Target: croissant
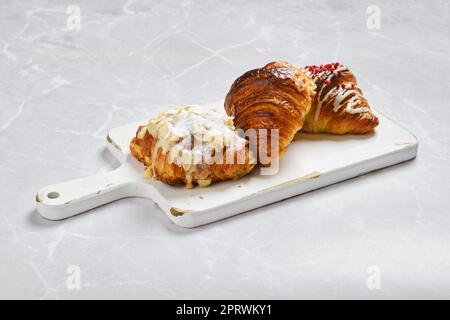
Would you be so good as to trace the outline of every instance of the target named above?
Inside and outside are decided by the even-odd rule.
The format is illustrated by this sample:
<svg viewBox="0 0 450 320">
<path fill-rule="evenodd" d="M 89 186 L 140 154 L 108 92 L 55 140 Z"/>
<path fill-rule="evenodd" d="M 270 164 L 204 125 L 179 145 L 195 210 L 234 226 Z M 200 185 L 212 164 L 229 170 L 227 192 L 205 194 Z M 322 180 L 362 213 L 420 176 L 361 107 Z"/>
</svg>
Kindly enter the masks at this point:
<svg viewBox="0 0 450 320">
<path fill-rule="evenodd" d="M 232 119 L 225 114 L 199 107 L 184 106 L 161 113 L 155 118 L 150 120 L 146 126 L 140 126 L 130 144 L 130 149 L 133 156 L 146 166 L 145 177 L 159 180 L 170 185 L 177 185 L 184 184 L 188 188 L 192 188 L 195 184 L 205 188 L 215 181 L 234 179 L 244 176 L 252 170 L 256 163 L 245 139 L 241 138 L 235 133 Z"/>
<path fill-rule="evenodd" d="M 286 62 L 272 62 L 263 67 L 248 71 L 234 81 L 226 97 L 224 106 L 227 114 L 234 117 L 235 126 L 245 131 L 249 129 L 256 129 L 258 154 L 258 162 L 262 164 L 260 152 L 264 152 L 268 159 L 267 164 L 271 162 L 272 151 L 282 154 L 293 139 L 296 132 L 302 128 L 306 115 L 311 107 L 315 92 L 315 86 L 312 80 L 301 70 Z M 272 150 L 272 133 L 273 129 L 278 129 L 278 151 L 275 146 Z"/>
<path fill-rule="evenodd" d="M 312 65 L 304 68 L 306 74 L 311 77 L 317 87 L 317 93 L 313 101 L 311 109 L 307 115 L 302 131 L 312 133 L 353 134 L 361 134 L 371 132 L 379 123 L 378 118 L 373 114 L 367 101 L 364 97 L 361 90 L 357 86 L 357 81 L 355 77 L 348 67 L 337 62 L 318 66 Z"/>
</svg>

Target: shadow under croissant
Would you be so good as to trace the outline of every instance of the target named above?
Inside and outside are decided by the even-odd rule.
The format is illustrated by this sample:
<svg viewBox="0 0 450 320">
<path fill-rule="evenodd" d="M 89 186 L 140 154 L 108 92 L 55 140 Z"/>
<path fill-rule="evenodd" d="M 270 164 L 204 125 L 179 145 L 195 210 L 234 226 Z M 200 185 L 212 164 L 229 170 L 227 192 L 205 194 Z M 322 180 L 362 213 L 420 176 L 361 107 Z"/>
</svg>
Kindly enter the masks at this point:
<svg viewBox="0 0 450 320">
<path fill-rule="evenodd" d="M 362 134 L 349 134 L 341 135 L 320 133 L 305 133 L 298 131 L 292 141 L 306 141 L 304 140 L 313 141 L 321 141 L 325 140 L 332 141 L 338 141 L 359 140 L 367 140 L 372 138 L 376 134 L 376 130 L 370 133 Z"/>
</svg>

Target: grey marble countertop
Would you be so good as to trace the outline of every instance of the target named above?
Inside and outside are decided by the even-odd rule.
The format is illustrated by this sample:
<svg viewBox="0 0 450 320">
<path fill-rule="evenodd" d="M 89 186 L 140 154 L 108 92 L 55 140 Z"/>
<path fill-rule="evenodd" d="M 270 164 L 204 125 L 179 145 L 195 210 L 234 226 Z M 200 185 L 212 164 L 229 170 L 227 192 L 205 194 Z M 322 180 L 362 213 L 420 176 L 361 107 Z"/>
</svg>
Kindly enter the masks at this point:
<svg viewBox="0 0 450 320">
<path fill-rule="evenodd" d="M 0 1 L 0 298 L 388 298 L 450 298 L 450 173 L 449 41 L 449 1 L 253 1 L 249 2 L 217 1 L 80 1 Z M 420 143 L 418 156 L 415 160 L 296 197 L 200 228 L 184 229 L 173 225 L 153 202 L 142 199 L 124 199 L 63 221 L 53 222 L 42 219 L 35 209 L 34 195 L 42 186 L 112 169 L 119 165 L 104 147 L 107 129 L 142 119 L 170 105 L 209 102 L 223 98 L 234 78 L 245 71 L 278 59 L 301 65 L 338 60 L 351 66 L 372 106 L 415 133 Z"/>
</svg>

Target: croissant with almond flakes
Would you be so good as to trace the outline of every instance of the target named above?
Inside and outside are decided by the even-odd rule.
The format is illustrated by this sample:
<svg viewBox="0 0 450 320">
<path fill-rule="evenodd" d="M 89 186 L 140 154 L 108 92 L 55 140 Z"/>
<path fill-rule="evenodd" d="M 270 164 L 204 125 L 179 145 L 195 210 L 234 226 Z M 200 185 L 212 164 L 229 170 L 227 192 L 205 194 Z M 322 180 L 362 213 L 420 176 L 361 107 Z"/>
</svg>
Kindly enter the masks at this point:
<svg viewBox="0 0 450 320">
<path fill-rule="evenodd" d="M 161 181 L 170 185 L 179 185 L 184 184 L 188 189 L 196 185 L 203 187 L 209 186 L 212 182 L 239 178 L 251 172 L 255 164 L 252 154 L 249 150 L 247 141 L 235 133 L 232 119 L 224 114 L 207 108 L 188 106 L 183 106 L 160 113 L 157 117 L 150 120 L 146 126 L 140 126 L 135 136 L 130 143 L 130 149 L 133 156 L 146 166 L 145 177 Z"/>
</svg>

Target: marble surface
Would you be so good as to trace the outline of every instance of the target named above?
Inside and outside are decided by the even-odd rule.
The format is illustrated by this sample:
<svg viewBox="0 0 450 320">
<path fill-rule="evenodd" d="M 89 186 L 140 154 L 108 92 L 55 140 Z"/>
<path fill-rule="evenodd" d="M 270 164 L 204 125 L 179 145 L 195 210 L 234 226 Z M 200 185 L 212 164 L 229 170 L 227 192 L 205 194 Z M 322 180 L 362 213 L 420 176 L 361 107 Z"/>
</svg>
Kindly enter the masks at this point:
<svg viewBox="0 0 450 320">
<path fill-rule="evenodd" d="M 218 1 L 11 1 L 0 1 L 0 298 L 41 299 L 96 298 L 450 298 L 450 203 L 449 199 L 450 111 L 448 100 L 450 78 L 449 1 L 252 1 L 248 2 Z M 252 211 L 217 223 L 194 229 L 183 229 L 172 224 L 152 202 L 144 199 L 124 199 L 63 221 L 55 222 L 44 220 L 35 210 L 34 195 L 42 186 L 111 169 L 119 165 L 105 149 L 105 135 L 109 128 L 139 120 L 170 105 L 216 101 L 224 96 L 234 78 L 243 72 L 275 59 L 281 59 L 300 65 L 340 60 L 353 68 L 368 99 L 375 108 L 410 129 L 420 139 L 419 154 L 415 160 Z M 373 23 L 373 14 L 380 12 L 380 24 Z"/>
</svg>

